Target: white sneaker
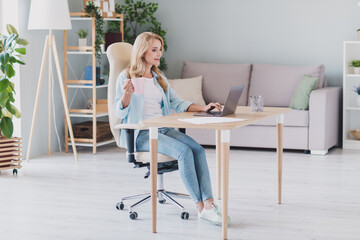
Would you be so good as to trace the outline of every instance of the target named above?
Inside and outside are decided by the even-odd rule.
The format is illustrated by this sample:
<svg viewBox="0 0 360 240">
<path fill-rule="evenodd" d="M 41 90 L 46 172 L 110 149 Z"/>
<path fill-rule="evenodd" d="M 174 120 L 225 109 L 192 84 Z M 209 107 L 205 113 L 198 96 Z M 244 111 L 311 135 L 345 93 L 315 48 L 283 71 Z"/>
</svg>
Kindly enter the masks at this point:
<svg viewBox="0 0 360 240">
<path fill-rule="evenodd" d="M 206 209 L 204 208 L 200 214 L 198 216 L 199 219 L 203 220 L 215 225 L 221 226 L 222 224 L 222 214 L 218 208 L 217 204 L 211 203 L 212 208 L 210 209 Z M 231 223 L 230 217 L 229 216 L 228 219 L 228 227 Z"/>
</svg>

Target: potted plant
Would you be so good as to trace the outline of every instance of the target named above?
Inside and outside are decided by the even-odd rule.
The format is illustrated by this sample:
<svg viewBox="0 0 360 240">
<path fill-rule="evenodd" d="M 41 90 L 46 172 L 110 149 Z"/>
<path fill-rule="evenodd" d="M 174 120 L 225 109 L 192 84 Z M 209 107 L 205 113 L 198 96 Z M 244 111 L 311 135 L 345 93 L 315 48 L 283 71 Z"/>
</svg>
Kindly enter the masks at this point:
<svg viewBox="0 0 360 240">
<path fill-rule="evenodd" d="M 353 67 L 354 67 L 354 74 L 360 74 L 360 60 L 353 60 L 350 62 L 350 66 Z"/>
<path fill-rule="evenodd" d="M 77 33 L 79 37 L 78 42 L 80 49 L 79 47 L 79 51 L 84 52 L 86 51 L 86 48 L 83 48 L 87 46 L 87 38 L 86 38 L 88 34 L 88 31 L 84 29 L 80 29 Z"/>
<path fill-rule="evenodd" d="M 14 97 L 15 91 L 14 89 L 15 85 L 11 80 L 15 75 L 15 65 L 18 64 L 24 65 L 25 63 L 21 59 L 21 55 L 26 55 L 26 48 L 23 48 L 29 43 L 24 39 L 20 39 L 16 29 L 11 25 L 7 23 L 6 27 L 9 37 L 0 33 L 0 149 L 1 153 L 0 160 L 0 170 L 13 169 L 13 174 L 17 173 L 17 168 L 21 168 L 21 139 L 12 137 L 14 128 L 12 120 L 15 115 L 16 119 L 21 117 L 21 112 L 12 104 L 16 101 Z"/>
<path fill-rule="evenodd" d="M 122 42 L 122 34 L 120 31 L 120 26 L 119 22 L 115 21 L 109 21 L 108 24 L 108 28 L 106 33 L 105 34 L 105 50 L 107 50 L 108 46 L 116 42 Z"/>
<path fill-rule="evenodd" d="M 357 106 L 360 107 L 360 83 L 358 86 L 354 86 L 354 91 L 357 95 Z"/>
<path fill-rule="evenodd" d="M 167 42 L 165 37 L 166 33 L 166 30 L 162 28 L 161 23 L 156 19 L 155 14 L 158 8 L 158 3 L 146 3 L 143 1 L 125 0 L 123 5 L 116 4 L 115 9 L 116 13 L 124 13 L 124 41 L 133 44 L 138 34 L 142 32 L 148 31 L 153 32 L 157 34 L 163 38 L 164 44 L 164 51 L 168 50 L 167 49 Z M 161 57 L 160 64 L 159 68 L 164 71 L 167 70 L 167 65 L 164 57 Z"/>
<path fill-rule="evenodd" d="M 16 29 L 12 25 L 8 24 L 6 26 L 9 36 L 7 36 L 0 34 L 0 70 L 1 68 L 0 77 L 0 125 L 1 135 L 7 138 L 11 137 L 13 133 L 13 125 L 12 120 L 13 116 L 20 118 L 21 116 L 20 112 L 13 104 L 15 100 L 14 96 L 15 92 L 14 88 L 14 84 L 10 79 L 15 76 L 14 64 L 19 64 L 24 65 L 25 63 L 20 59 L 21 55 L 26 55 L 26 48 L 23 48 L 29 43 L 24 39 L 20 39 Z"/>
</svg>

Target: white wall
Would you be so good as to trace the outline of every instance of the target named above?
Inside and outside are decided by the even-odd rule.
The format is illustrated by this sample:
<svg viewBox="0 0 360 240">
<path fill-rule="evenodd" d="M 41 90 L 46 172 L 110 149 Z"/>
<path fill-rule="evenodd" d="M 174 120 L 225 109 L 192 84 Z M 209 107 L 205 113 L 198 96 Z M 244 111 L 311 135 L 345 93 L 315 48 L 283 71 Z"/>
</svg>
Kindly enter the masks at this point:
<svg viewBox="0 0 360 240">
<path fill-rule="evenodd" d="M 157 17 L 167 30 L 168 50 L 165 55 L 169 66 L 168 77 L 175 78 L 180 76 L 183 61 L 191 61 L 225 63 L 263 63 L 296 65 L 325 64 L 327 77 L 330 85 L 341 85 L 342 79 L 342 45 L 344 40 L 357 40 L 357 30 L 360 26 L 360 8 L 357 4 L 358 0 L 304 0 L 300 1 L 288 0 L 188 0 L 161 0 L 149 1 L 145 2 L 159 2 Z"/>
</svg>

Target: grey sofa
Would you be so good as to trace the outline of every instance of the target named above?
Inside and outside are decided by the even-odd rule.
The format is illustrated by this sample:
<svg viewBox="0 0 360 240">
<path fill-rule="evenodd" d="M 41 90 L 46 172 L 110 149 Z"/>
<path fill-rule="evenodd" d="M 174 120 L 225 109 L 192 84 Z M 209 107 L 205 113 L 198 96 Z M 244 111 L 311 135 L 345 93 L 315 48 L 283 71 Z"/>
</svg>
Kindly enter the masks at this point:
<svg viewBox="0 0 360 240">
<path fill-rule="evenodd" d="M 309 110 L 297 110 L 293 109 L 284 116 L 284 149 L 310 150 L 311 154 L 327 154 L 330 148 L 339 144 L 341 101 L 341 87 L 327 87 L 323 65 L 309 66 L 290 66 L 259 64 L 223 64 L 184 62 L 182 73 L 182 78 L 188 78 L 203 75 L 202 88 L 203 97 L 206 103 L 213 101 L 223 104 L 230 88 L 236 85 L 244 85 L 244 90 L 238 105 L 248 105 L 248 97 L 261 95 L 264 99 L 264 106 L 279 107 L 288 107 L 293 94 L 301 77 L 307 75 L 319 78 L 317 89 L 311 91 Z M 231 132 L 231 146 L 243 147 L 276 148 L 276 119 L 267 119 L 266 120 L 235 130 Z M 203 145 L 215 145 L 215 135 L 214 131 L 198 129 L 187 129 L 186 133 Z"/>
</svg>

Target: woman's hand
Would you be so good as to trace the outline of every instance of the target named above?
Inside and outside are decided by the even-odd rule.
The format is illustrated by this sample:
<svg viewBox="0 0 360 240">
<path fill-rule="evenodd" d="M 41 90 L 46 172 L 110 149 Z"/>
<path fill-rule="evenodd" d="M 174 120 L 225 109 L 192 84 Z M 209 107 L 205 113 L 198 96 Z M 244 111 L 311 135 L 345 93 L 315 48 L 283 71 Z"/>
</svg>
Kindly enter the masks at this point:
<svg viewBox="0 0 360 240">
<path fill-rule="evenodd" d="M 221 106 L 218 102 L 214 103 L 215 102 L 210 102 L 208 105 L 204 106 L 204 111 L 206 111 L 204 112 L 209 111 L 216 108 L 217 110 L 222 111 L 222 107 Z"/>
<path fill-rule="evenodd" d="M 124 108 L 125 108 L 129 105 L 132 93 L 134 92 L 134 88 L 131 82 L 131 79 L 126 79 L 124 83 L 123 90 L 123 95 L 121 99 L 123 107 Z"/>
<path fill-rule="evenodd" d="M 134 88 L 132 84 L 131 79 L 126 79 L 124 83 L 123 89 L 124 93 L 124 95 L 127 95 L 132 96 L 130 95 L 134 92 Z"/>
</svg>

